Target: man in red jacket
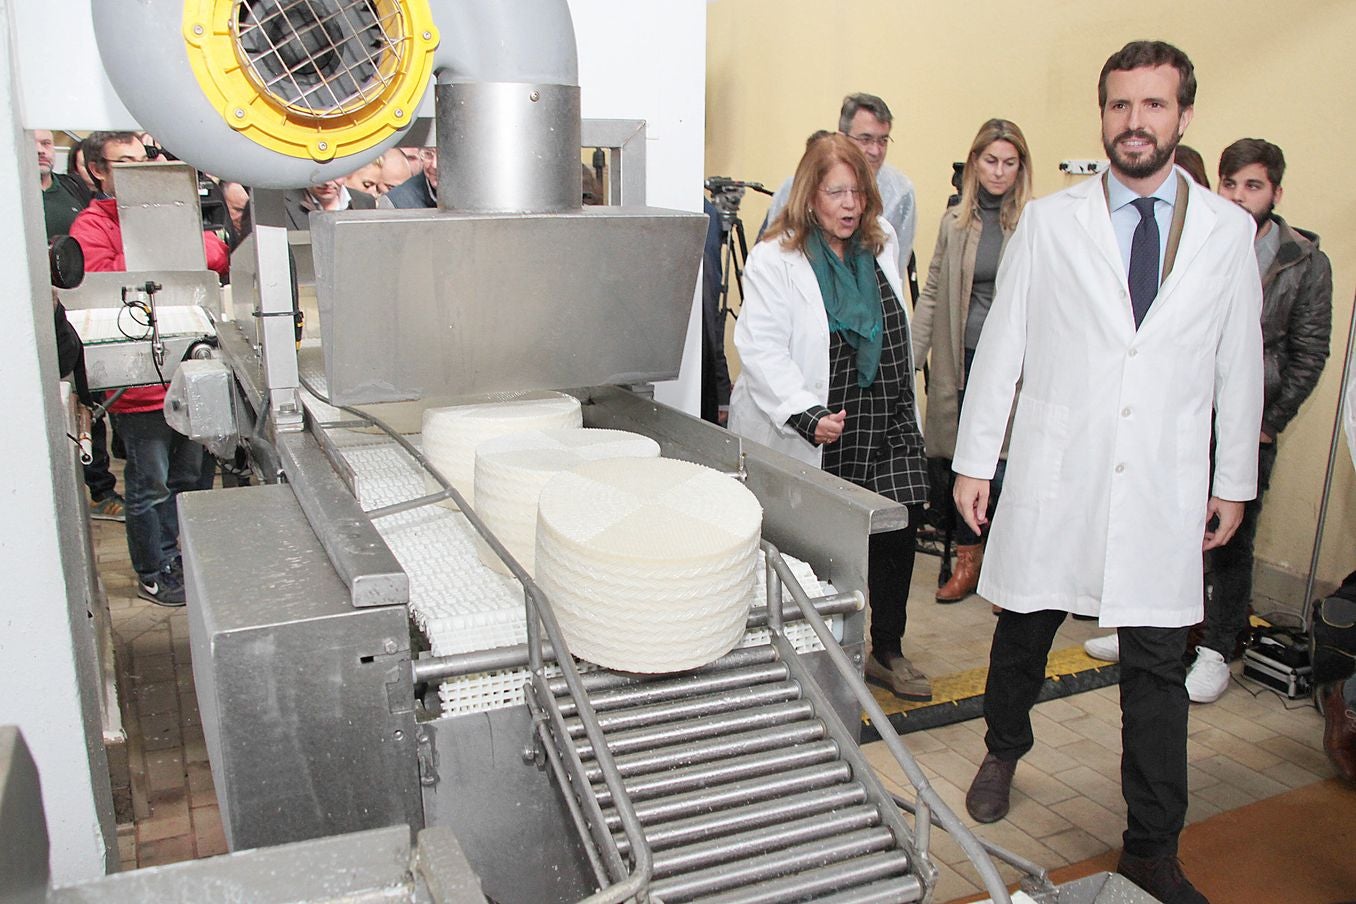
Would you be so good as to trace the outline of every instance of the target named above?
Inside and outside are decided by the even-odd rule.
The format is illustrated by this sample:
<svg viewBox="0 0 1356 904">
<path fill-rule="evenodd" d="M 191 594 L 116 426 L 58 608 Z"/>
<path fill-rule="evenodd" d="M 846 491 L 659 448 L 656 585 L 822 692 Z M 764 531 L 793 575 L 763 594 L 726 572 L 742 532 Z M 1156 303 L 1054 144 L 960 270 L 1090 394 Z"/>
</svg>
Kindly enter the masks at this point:
<svg viewBox="0 0 1356 904">
<path fill-rule="evenodd" d="M 181 560 L 178 554 L 177 493 L 200 488 L 211 472 L 204 467 L 204 448 L 172 430 L 163 419 L 164 385 L 129 388 L 109 409 L 114 425 L 126 448 L 127 458 L 124 474 L 127 538 L 132 563 L 139 577 L 138 594 L 154 604 L 175 607 L 184 605 L 185 599 Z M 100 132 L 90 136 L 87 165 L 98 183 L 99 193 L 71 224 L 70 233 L 82 247 L 87 272 L 126 270 L 115 191 L 117 165 L 148 161 L 146 147 L 130 132 Z M 203 233 L 207 266 L 225 277 L 229 267 L 228 248 L 213 233 Z"/>
</svg>

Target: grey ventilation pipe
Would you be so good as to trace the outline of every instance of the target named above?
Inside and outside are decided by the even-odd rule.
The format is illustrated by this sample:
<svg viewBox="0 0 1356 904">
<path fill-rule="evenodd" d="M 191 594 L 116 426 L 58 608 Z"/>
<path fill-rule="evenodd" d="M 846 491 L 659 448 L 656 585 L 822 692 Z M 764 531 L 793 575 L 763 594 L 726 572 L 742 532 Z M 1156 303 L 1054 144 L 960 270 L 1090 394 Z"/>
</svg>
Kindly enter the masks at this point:
<svg viewBox="0 0 1356 904">
<path fill-rule="evenodd" d="M 454 3 L 435 3 L 434 12 L 442 39 L 435 56 L 437 141 L 439 158 L 439 208 L 484 212 L 555 212 L 581 207 L 580 112 L 576 43 L 567 0 L 458 0 Z"/>
</svg>

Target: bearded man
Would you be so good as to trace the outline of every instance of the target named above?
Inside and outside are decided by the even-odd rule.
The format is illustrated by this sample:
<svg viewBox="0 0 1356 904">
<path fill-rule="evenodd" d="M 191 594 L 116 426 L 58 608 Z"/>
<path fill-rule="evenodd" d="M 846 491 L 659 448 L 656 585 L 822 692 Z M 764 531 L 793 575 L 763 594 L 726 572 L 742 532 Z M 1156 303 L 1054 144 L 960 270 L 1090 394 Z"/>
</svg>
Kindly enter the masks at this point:
<svg viewBox="0 0 1356 904">
<path fill-rule="evenodd" d="M 957 508 L 977 534 L 988 509 L 988 492 L 1016 396 L 1004 489 L 996 511 L 977 592 L 1000 607 L 984 700 L 987 754 L 965 798 L 969 815 L 986 824 L 1007 816 L 1017 761 L 1034 746 L 1030 713 L 1042 687 L 1046 659 L 1057 629 L 1069 613 L 1093 616 L 1118 632 L 1121 658 L 1122 788 L 1128 815 L 1119 872 L 1166 904 L 1200 904 L 1206 900 L 1184 875 L 1176 854 L 1187 805 L 1187 698 L 1183 660 L 1188 628 L 1202 618 L 1202 550 L 1227 543 L 1255 492 L 1262 395 L 1261 292 L 1252 245 L 1254 222 L 1241 209 L 1197 185 L 1173 166 L 1174 151 L 1192 118 L 1196 83 L 1193 66 L 1183 51 L 1162 42 L 1132 42 L 1106 60 L 1098 85 L 1103 142 L 1111 163 L 1108 174 L 1029 204 L 1007 248 L 967 389 L 953 464 Z M 1212 409 L 1217 416 L 1213 491 L 1209 486 Z"/>
</svg>

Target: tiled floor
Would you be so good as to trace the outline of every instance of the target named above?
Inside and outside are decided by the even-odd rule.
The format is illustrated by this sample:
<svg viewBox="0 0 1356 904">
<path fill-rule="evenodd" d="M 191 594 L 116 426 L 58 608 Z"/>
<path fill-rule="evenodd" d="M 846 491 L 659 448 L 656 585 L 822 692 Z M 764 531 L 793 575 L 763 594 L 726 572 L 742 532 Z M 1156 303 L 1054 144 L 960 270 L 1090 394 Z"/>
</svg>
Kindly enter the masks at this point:
<svg viewBox="0 0 1356 904">
<path fill-rule="evenodd" d="M 130 766 L 132 823 L 118 828 L 122 868 L 128 869 L 220 854 L 226 850 L 194 695 L 185 610 L 156 607 L 136 597 L 122 524 L 95 522 L 95 549 L 111 610 Z M 1116 688 L 1112 687 L 1038 705 L 1034 714 L 1037 746 L 1018 768 L 1012 814 L 1005 821 L 980 829 L 983 836 L 1051 869 L 1118 847 L 1125 813 L 1118 782 L 1120 739 Z M 1195 821 L 1333 774 L 1321 750 L 1322 721 L 1310 706 L 1262 692 L 1255 696 L 1237 682 L 1218 704 L 1192 707 L 1189 746 L 1191 797 L 1188 819 Z M 950 607 L 932 603 L 937 567 L 935 558 L 919 557 L 905 651 L 930 675 L 947 674 L 985 664 L 993 619 L 988 605 L 976 597 Z M 964 791 L 984 753 L 981 720 L 910 734 L 905 739 L 941 798 L 962 815 Z M 935 832 L 933 854 L 943 876 L 935 900 L 945 902 L 980 890 L 975 872 L 952 840 Z M 867 754 L 897 791 L 902 789 L 902 774 L 880 742 L 866 746 Z M 1098 631 L 1094 623 L 1067 621 L 1056 645 L 1075 645 Z M 1016 873 L 1004 867 L 1004 874 L 1015 881 Z"/>
<path fill-rule="evenodd" d="M 132 821 L 118 826 L 119 857 L 123 870 L 216 855 L 227 851 L 199 717 L 191 669 L 186 611 L 155 606 L 136 596 L 135 576 L 130 566 L 123 525 L 115 522 L 93 522 L 95 553 L 110 608 L 120 698 L 126 735 Z"/>
</svg>

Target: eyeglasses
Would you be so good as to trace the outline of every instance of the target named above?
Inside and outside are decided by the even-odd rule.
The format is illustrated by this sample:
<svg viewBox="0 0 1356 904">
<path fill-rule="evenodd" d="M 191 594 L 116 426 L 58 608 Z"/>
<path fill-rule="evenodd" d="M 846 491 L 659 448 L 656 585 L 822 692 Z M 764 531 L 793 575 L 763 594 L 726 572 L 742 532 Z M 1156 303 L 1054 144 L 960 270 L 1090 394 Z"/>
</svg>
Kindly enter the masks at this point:
<svg viewBox="0 0 1356 904">
<path fill-rule="evenodd" d="M 887 148 L 893 139 L 888 135 L 877 136 L 865 134 L 852 135 L 844 132 L 852 141 L 863 147 L 877 146 L 883 149 Z"/>
<path fill-rule="evenodd" d="M 864 199 L 866 195 L 866 191 L 862 189 L 844 188 L 836 188 L 834 189 L 819 189 L 829 198 L 834 201 L 840 201 L 850 197 L 855 199 L 859 198 Z"/>
<path fill-rule="evenodd" d="M 149 162 L 150 157 L 146 155 L 141 156 L 125 155 L 120 157 L 114 158 L 103 157 L 99 158 L 104 164 L 123 164 L 130 163 Z"/>
</svg>

